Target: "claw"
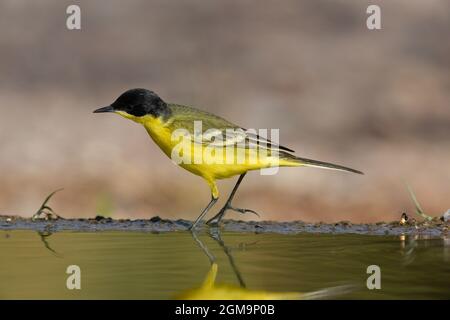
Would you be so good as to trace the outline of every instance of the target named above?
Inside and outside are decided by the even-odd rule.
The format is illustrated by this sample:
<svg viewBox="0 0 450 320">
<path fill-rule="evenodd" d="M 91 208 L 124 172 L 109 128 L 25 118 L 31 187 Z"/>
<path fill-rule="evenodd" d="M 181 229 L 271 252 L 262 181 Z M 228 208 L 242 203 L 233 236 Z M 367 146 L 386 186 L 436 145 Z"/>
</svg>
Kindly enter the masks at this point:
<svg viewBox="0 0 450 320">
<path fill-rule="evenodd" d="M 228 209 L 238 212 L 242 214 L 249 213 L 247 212 L 255 214 L 256 216 L 260 217 L 260 215 L 256 212 L 254 210 L 248 209 L 237 208 L 230 206 L 228 206 Z"/>
</svg>

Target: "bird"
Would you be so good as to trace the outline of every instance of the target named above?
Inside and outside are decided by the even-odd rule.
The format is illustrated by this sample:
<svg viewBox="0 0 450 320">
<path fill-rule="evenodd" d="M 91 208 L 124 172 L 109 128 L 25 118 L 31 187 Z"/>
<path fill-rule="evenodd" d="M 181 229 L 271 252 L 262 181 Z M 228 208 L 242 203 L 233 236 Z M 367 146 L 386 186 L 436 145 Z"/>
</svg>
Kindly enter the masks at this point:
<svg viewBox="0 0 450 320">
<path fill-rule="evenodd" d="M 216 279 L 218 271 L 218 263 L 212 263 L 208 272 L 201 286 L 196 288 L 188 289 L 175 296 L 175 299 L 180 300 L 309 300 L 325 298 L 333 294 L 336 295 L 342 292 L 345 292 L 343 287 L 328 288 L 313 292 L 306 293 L 296 292 L 274 292 L 263 290 L 253 290 L 231 284 L 216 283 Z"/>
<path fill-rule="evenodd" d="M 228 283 L 216 283 L 219 265 L 216 258 L 207 246 L 193 230 L 191 234 L 194 240 L 209 260 L 210 264 L 210 268 L 202 284 L 197 287 L 188 289 L 174 296 L 175 299 L 182 300 L 306 300 L 330 298 L 336 296 L 352 292 L 354 287 L 349 284 L 325 288 L 316 291 L 303 293 L 294 291 L 288 292 L 273 292 L 273 291 L 249 289 L 244 281 L 243 277 L 236 264 L 230 248 L 223 241 L 219 230 L 214 230 L 210 235 L 213 240 L 221 247 L 223 251 L 228 258 L 231 268 L 239 283 L 239 285 Z"/>
<path fill-rule="evenodd" d="M 243 179 L 248 171 L 277 167 L 316 167 L 360 174 L 364 172 L 347 167 L 331 163 L 294 156 L 295 151 L 272 141 L 253 131 L 245 129 L 219 116 L 190 106 L 166 102 L 153 91 L 141 88 L 135 88 L 123 92 L 112 104 L 96 109 L 93 113 L 114 113 L 142 125 L 146 130 L 151 138 L 165 154 L 180 166 L 190 172 L 203 178 L 209 186 L 211 194 L 211 200 L 194 222 L 189 229 L 193 231 L 219 199 L 219 190 L 217 186 L 217 180 L 239 176 L 225 204 L 216 215 L 205 222 L 211 226 L 218 226 L 229 209 L 242 214 L 249 213 L 257 214 L 254 210 L 238 208 L 232 205 L 232 201 Z"/>
</svg>

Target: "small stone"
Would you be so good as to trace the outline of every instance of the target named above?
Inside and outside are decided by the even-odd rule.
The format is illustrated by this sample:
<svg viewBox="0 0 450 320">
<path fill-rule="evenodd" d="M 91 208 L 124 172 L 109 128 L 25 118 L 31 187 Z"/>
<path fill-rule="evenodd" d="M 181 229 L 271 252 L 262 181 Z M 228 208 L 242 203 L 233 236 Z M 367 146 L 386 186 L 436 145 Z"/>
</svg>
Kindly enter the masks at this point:
<svg viewBox="0 0 450 320">
<path fill-rule="evenodd" d="M 408 222 L 409 218 L 407 214 L 404 211 L 401 216 L 400 223 L 399 221 L 400 225 L 404 225 Z"/>
<path fill-rule="evenodd" d="M 450 209 L 446 211 L 441 218 L 441 220 L 445 222 L 449 222 L 450 220 Z"/>
<path fill-rule="evenodd" d="M 160 222 L 162 219 L 158 216 L 154 216 L 156 217 L 152 217 L 150 220 L 150 222 L 155 223 L 156 222 Z"/>
</svg>

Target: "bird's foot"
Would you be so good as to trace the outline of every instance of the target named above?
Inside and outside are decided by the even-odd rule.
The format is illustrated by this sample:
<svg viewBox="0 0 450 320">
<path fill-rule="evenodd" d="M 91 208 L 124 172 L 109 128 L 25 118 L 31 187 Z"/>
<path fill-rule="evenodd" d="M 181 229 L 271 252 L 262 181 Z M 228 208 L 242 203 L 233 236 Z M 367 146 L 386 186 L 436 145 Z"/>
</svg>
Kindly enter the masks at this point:
<svg viewBox="0 0 450 320">
<path fill-rule="evenodd" d="M 259 217 L 261 216 L 255 211 L 250 209 L 237 208 L 233 207 L 230 204 L 227 208 L 227 209 L 235 211 L 241 214 L 250 213 L 252 213 Z"/>
<path fill-rule="evenodd" d="M 219 212 L 219 213 L 209 220 L 207 222 L 208 225 L 212 227 L 217 227 L 224 216 L 226 211 L 229 210 L 235 211 L 241 214 L 252 213 L 259 217 L 261 216 L 255 211 L 250 209 L 247 209 L 233 207 L 231 204 L 226 204 Z"/>
</svg>

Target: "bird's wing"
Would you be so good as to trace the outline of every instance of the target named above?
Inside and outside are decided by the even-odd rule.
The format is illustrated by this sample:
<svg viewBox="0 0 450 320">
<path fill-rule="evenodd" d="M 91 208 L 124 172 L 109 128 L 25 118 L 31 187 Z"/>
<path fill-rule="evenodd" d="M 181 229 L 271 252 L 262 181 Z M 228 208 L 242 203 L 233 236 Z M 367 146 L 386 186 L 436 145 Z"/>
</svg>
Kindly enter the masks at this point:
<svg viewBox="0 0 450 320">
<path fill-rule="evenodd" d="M 193 139 L 195 143 L 206 144 L 210 146 L 220 147 L 235 146 L 241 146 L 247 148 L 261 148 L 275 150 L 281 150 L 291 152 L 295 151 L 275 143 L 268 139 L 257 134 L 255 130 L 247 130 L 213 114 L 190 107 L 177 105 L 170 105 L 172 112 L 170 119 L 166 124 L 171 127 L 171 131 L 179 129 L 189 135 Z"/>
<path fill-rule="evenodd" d="M 291 152 L 295 152 L 295 151 L 291 149 L 281 145 L 275 143 L 268 139 L 264 137 L 262 137 L 254 132 L 242 128 L 246 133 L 248 139 L 252 144 L 263 145 L 267 146 L 269 148 L 277 150 L 281 150 Z"/>
</svg>

